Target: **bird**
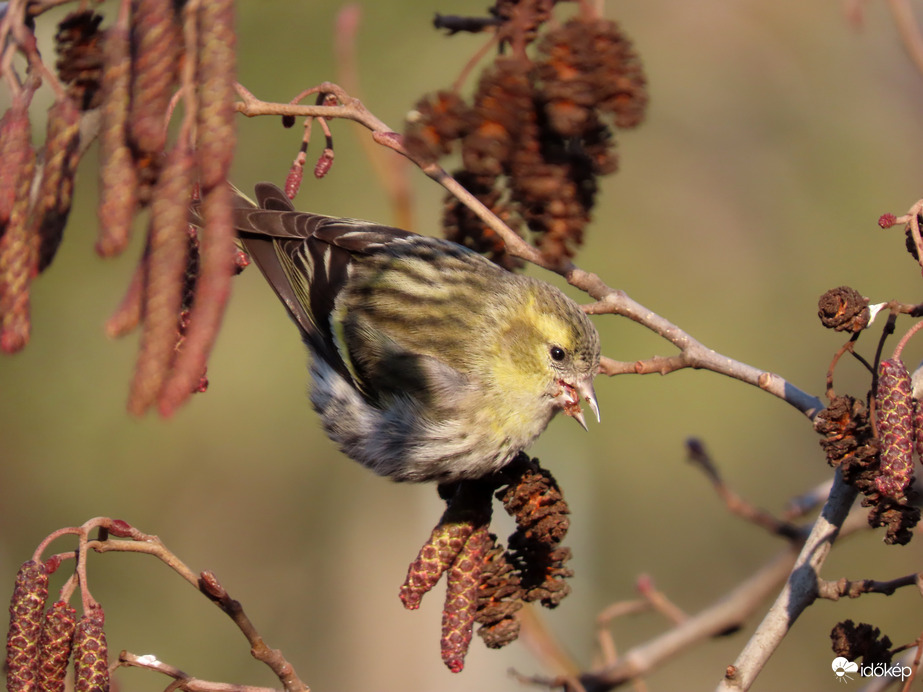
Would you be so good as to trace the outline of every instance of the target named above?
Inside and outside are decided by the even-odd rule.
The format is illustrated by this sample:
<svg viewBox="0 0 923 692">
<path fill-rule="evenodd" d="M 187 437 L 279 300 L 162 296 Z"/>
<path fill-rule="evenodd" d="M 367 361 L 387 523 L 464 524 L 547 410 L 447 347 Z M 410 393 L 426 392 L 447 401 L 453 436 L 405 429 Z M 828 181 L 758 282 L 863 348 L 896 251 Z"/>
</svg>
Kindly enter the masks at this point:
<svg viewBox="0 0 923 692">
<path fill-rule="evenodd" d="M 286 308 L 310 354 L 310 399 L 327 434 L 349 458 L 393 481 L 450 483 L 483 478 L 501 470 L 543 432 L 554 415 L 561 410 L 587 429 L 582 407 L 585 402 L 599 421 L 599 409 L 592 381 L 599 370 L 600 342 L 597 330 L 579 305 L 555 287 L 539 279 L 507 271 L 476 252 L 457 243 L 367 221 L 297 211 L 283 191 L 269 182 L 255 186 L 256 203 L 235 188 L 233 220 L 238 240 Z"/>
</svg>

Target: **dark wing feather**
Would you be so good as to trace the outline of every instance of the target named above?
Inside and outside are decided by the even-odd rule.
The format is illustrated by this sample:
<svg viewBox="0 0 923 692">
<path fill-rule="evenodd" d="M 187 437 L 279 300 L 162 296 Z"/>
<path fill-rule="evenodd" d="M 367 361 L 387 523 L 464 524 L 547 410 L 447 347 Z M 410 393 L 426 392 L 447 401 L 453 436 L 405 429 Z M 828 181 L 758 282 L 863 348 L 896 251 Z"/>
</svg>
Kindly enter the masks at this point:
<svg viewBox="0 0 923 692">
<path fill-rule="evenodd" d="M 295 211 L 295 207 L 291 201 L 280 188 L 273 184 L 264 182 L 258 183 L 255 187 L 255 193 L 257 200 L 257 206 L 264 209 L 270 209 L 280 211 Z"/>
<path fill-rule="evenodd" d="M 294 211 L 292 204 L 279 188 L 269 183 L 260 183 L 256 188 L 257 206 L 238 193 L 234 219 L 240 242 L 264 275 L 298 326 L 305 341 L 347 378 L 352 377 L 337 346 L 330 319 L 339 294 L 349 279 L 351 267 L 356 258 L 396 241 L 420 236 L 410 232 L 354 219 L 342 219 L 305 212 Z"/>
</svg>

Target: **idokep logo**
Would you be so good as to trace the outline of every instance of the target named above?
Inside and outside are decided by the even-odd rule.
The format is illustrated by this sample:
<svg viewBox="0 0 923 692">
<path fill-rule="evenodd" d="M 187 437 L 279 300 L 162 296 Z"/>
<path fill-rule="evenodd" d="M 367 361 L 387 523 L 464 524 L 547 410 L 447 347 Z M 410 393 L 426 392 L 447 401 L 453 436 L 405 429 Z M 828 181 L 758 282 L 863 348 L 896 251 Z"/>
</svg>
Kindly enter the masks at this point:
<svg viewBox="0 0 923 692">
<path fill-rule="evenodd" d="M 838 682 L 846 683 L 854 679 L 849 673 L 857 673 L 862 678 L 887 677 L 904 681 L 910 676 L 912 670 L 910 666 L 890 665 L 882 663 L 859 665 L 855 662 L 848 661 L 845 657 L 837 657 L 832 662 L 831 666 Z"/>
<path fill-rule="evenodd" d="M 832 667 L 833 671 L 837 677 L 837 681 L 840 682 L 845 683 L 853 679 L 848 673 L 855 673 L 858 671 L 859 667 L 857 663 L 848 661 L 845 657 L 837 657 L 832 662 Z"/>
</svg>

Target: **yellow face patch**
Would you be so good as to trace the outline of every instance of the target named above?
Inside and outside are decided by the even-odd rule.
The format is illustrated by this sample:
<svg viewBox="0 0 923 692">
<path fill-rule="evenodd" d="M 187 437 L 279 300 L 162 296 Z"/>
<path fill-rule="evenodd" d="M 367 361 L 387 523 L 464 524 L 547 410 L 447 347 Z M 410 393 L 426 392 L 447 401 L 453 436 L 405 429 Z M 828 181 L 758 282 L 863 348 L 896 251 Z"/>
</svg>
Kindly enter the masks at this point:
<svg viewBox="0 0 923 692">
<path fill-rule="evenodd" d="M 568 324 L 556 316 L 540 309 L 535 297 L 530 295 L 528 299 L 504 327 L 494 355 L 493 377 L 496 383 L 505 392 L 520 392 L 527 396 L 534 397 L 548 387 L 551 373 L 549 363 L 549 347 L 556 344 L 567 351 L 572 349 L 574 336 L 573 331 Z"/>
<path fill-rule="evenodd" d="M 539 309 L 533 294 L 527 303 L 524 318 L 532 323 L 537 331 L 543 336 L 545 344 L 555 344 L 568 351 L 573 350 L 574 331 L 571 325 L 556 315 Z"/>
</svg>

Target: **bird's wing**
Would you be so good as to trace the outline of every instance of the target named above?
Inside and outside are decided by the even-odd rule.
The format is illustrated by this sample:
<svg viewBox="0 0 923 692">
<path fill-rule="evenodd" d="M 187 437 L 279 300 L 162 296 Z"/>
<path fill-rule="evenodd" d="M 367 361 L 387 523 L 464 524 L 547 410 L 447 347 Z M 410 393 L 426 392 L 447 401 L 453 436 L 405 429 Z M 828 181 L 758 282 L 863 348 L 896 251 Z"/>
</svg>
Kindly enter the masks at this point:
<svg viewBox="0 0 923 692">
<path fill-rule="evenodd" d="M 359 379 L 348 354 L 343 352 L 332 318 L 338 296 L 348 280 L 354 259 L 399 240 L 421 237 L 410 232 L 369 222 L 295 211 L 290 201 L 278 187 L 268 183 L 260 183 L 256 188 L 256 204 L 238 192 L 234 210 L 234 221 L 240 242 L 268 281 L 301 331 L 303 339 L 343 375 L 355 381 Z"/>
</svg>

